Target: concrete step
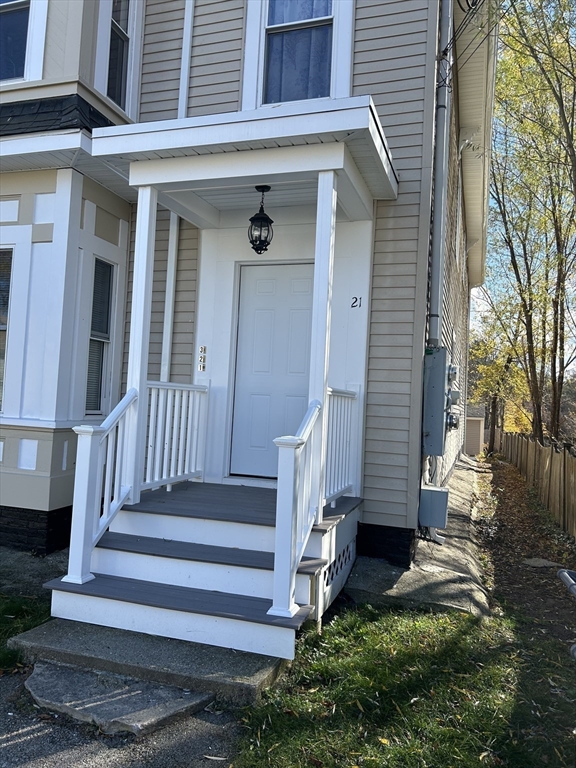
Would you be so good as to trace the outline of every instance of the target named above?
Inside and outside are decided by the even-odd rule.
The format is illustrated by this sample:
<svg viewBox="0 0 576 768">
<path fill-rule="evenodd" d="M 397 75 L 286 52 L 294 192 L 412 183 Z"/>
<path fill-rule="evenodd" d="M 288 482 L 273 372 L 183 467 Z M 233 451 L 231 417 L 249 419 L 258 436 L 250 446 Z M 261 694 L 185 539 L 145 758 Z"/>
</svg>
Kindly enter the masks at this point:
<svg viewBox="0 0 576 768">
<path fill-rule="evenodd" d="M 37 704 L 52 711 L 61 712 L 77 720 L 94 724 L 102 732 L 108 734 L 131 732 L 138 736 L 153 731 L 179 717 L 193 714 L 206 707 L 213 699 L 213 695 L 142 680 L 121 675 L 52 662 L 38 662 L 25 684 Z"/>
<path fill-rule="evenodd" d="M 191 642 L 62 619 L 54 619 L 8 640 L 9 647 L 20 651 L 28 662 L 50 661 L 128 676 L 141 680 L 210 694 L 220 701 L 241 706 L 255 703 L 264 689 L 272 685 L 285 667 L 285 662 L 278 658 Z"/>
</svg>

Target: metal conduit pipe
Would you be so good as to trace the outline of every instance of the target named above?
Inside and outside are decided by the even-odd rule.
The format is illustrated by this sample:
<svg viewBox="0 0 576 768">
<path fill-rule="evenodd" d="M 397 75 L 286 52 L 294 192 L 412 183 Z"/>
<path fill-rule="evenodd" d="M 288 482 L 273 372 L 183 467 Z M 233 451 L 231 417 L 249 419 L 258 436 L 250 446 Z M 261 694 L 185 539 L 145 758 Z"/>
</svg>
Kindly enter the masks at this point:
<svg viewBox="0 0 576 768">
<path fill-rule="evenodd" d="M 436 136 L 434 158 L 434 194 L 432 224 L 431 262 L 430 271 L 430 300 L 428 322 L 428 333 L 427 346 L 432 347 L 440 347 L 442 339 L 443 301 L 443 282 L 446 242 L 447 184 L 448 172 L 451 96 L 450 84 L 452 63 L 452 53 L 446 52 L 451 38 L 453 22 L 452 8 L 454 0 L 441 0 L 439 53 L 437 62 L 436 127 Z"/>
</svg>

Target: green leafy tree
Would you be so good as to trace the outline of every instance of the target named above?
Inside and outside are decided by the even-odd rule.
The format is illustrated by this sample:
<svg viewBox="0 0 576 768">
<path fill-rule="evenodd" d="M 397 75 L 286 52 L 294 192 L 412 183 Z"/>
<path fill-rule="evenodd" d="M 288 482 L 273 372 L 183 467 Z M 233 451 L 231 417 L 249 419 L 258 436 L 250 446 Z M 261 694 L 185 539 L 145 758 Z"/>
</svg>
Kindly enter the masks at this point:
<svg viewBox="0 0 576 768">
<path fill-rule="evenodd" d="M 516 0 L 509 8 L 501 28 L 502 43 L 497 82 L 493 157 L 491 180 L 491 215 L 489 269 L 486 294 L 493 318 L 508 346 L 510 359 L 519 361 L 530 396 L 532 433 L 542 441 L 545 431 L 557 438 L 562 434 L 562 396 L 566 375 L 575 359 L 574 276 L 576 265 L 576 156 L 574 150 L 574 131 L 576 107 L 576 25 L 576 0 Z"/>
</svg>

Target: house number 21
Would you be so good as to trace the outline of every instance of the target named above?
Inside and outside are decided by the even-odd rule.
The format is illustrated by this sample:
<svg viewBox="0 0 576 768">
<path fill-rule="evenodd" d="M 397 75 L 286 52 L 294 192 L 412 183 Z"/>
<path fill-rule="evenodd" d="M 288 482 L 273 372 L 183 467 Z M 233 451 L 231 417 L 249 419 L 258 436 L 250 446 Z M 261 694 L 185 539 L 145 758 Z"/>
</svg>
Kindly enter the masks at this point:
<svg viewBox="0 0 576 768">
<path fill-rule="evenodd" d="M 351 308 L 360 308 L 362 304 L 362 297 L 352 297 Z"/>
</svg>

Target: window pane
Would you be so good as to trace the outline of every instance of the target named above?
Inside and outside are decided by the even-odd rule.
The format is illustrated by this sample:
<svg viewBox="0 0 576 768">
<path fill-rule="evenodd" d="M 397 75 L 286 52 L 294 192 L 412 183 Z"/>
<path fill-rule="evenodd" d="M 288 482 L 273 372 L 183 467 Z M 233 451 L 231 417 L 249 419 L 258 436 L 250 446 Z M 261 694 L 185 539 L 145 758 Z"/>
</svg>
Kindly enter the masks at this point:
<svg viewBox="0 0 576 768">
<path fill-rule="evenodd" d="M 129 5 L 129 0 L 113 0 L 112 18 L 126 33 L 128 29 Z"/>
<path fill-rule="evenodd" d="M 90 339 L 88 365 L 87 389 L 86 400 L 86 411 L 101 411 L 102 378 L 104 355 L 104 350 L 105 342 L 93 339 Z"/>
<path fill-rule="evenodd" d="M 95 264 L 93 298 L 91 326 L 91 335 L 106 339 L 109 339 L 110 333 L 110 311 L 111 299 L 113 266 L 96 258 Z"/>
<path fill-rule="evenodd" d="M 272 25 L 288 23 L 332 15 L 332 0 L 270 0 L 269 5 L 269 15 L 268 24 Z"/>
<path fill-rule="evenodd" d="M 0 329 L 6 330 L 7 326 L 11 271 L 12 255 L 12 250 L 0 250 Z"/>
<path fill-rule="evenodd" d="M 5 360 L 8 314 L 11 272 L 12 258 L 12 251 L 3 249 L 0 253 L 0 410 L 2 409 L 3 389 L 4 380 Z"/>
<path fill-rule="evenodd" d="M 128 56 L 128 41 L 113 24 L 111 32 L 107 95 L 124 110 L 125 106 L 127 64 Z"/>
<path fill-rule="evenodd" d="M 24 77 L 24 70 L 26 50 L 26 42 L 28 25 L 29 7 L 12 10 L 5 10 L 0 13 L 0 80 Z"/>
<path fill-rule="evenodd" d="M 267 42 L 267 58 L 265 94 L 264 103 L 273 103 L 330 96 L 331 51 L 332 45 L 332 24 L 320 26 L 280 33 L 269 34 Z"/>
</svg>

